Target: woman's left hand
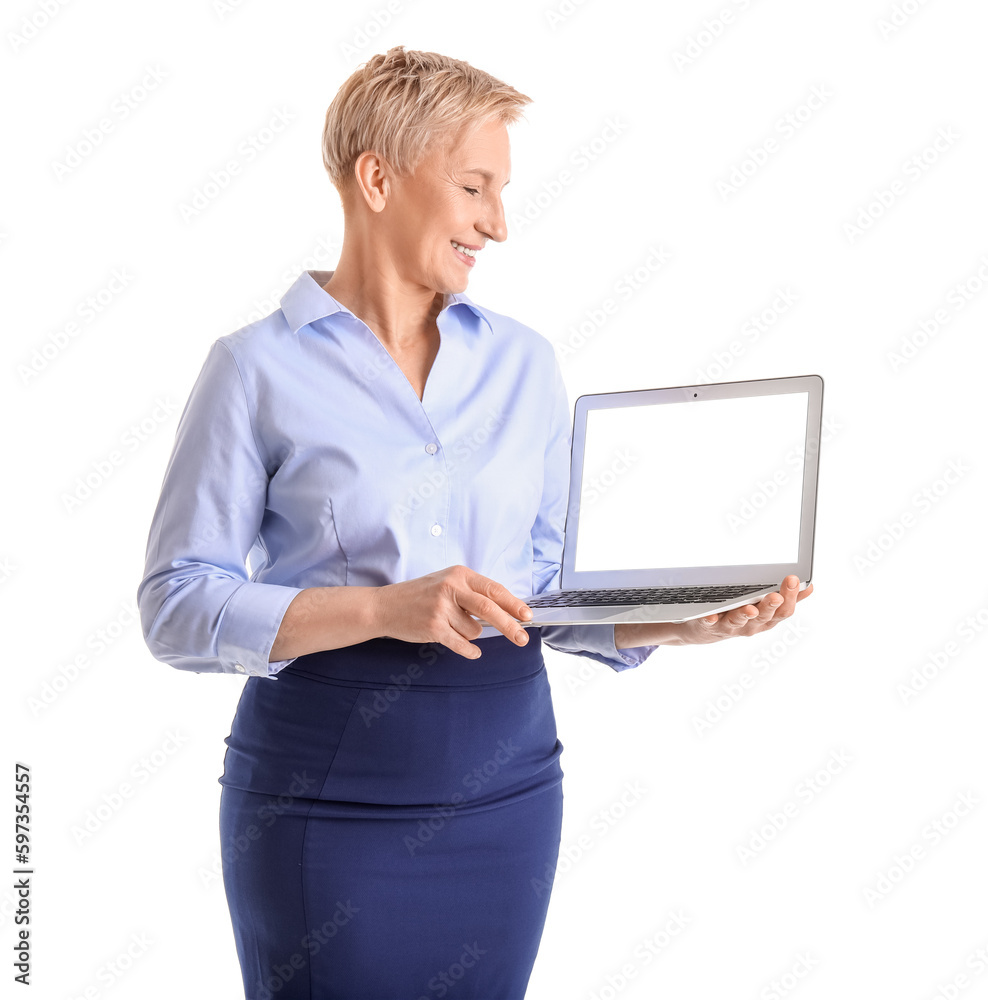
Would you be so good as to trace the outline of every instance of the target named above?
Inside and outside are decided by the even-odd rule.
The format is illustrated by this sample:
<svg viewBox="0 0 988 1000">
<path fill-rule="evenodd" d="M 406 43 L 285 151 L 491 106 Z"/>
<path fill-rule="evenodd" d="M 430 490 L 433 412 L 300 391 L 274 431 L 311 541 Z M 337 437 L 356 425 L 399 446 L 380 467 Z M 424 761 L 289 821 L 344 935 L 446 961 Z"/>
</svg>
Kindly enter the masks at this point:
<svg viewBox="0 0 988 1000">
<path fill-rule="evenodd" d="M 804 591 L 799 592 L 799 578 L 793 574 L 785 578 L 779 591 L 765 596 L 755 605 L 749 604 L 724 612 L 703 617 L 680 623 L 676 627 L 676 644 L 696 644 L 709 643 L 736 636 L 750 636 L 769 630 L 792 615 L 798 602 L 809 596 L 814 588 L 811 582 Z"/>
</svg>

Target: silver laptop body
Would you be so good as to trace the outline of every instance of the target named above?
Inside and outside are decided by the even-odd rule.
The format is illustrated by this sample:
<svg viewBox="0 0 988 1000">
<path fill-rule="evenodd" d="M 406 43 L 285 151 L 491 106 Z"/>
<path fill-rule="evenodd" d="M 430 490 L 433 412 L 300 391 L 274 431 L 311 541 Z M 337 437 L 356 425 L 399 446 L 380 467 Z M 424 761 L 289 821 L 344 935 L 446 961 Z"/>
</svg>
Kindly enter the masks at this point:
<svg viewBox="0 0 988 1000">
<path fill-rule="evenodd" d="M 811 580 L 822 412 L 823 379 L 818 375 L 802 376 L 580 395 L 574 407 L 569 493 L 559 588 L 524 598 L 534 615 L 525 625 L 684 621 L 752 603 L 778 589 L 786 575 L 797 574 L 803 589 Z"/>
</svg>

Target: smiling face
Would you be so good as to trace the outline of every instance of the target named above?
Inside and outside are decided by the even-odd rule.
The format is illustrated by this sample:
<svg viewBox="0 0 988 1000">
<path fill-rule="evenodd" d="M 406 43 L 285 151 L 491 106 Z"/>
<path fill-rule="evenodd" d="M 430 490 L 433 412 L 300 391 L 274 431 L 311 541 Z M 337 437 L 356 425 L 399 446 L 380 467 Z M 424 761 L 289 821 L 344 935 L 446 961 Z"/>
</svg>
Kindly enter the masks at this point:
<svg viewBox="0 0 988 1000">
<path fill-rule="evenodd" d="M 507 235 L 501 193 L 510 176 L 510 149 L 506 125 L 494 121 L 474 128 L 448 149 L 438 146 L 422 159 L 410 177 L 392 176 L 389 195 L 376 220 L 382 250 L 402 282 L 444 294 L 465 291 L 471 269 L 476 265 L 488 240 L 503 241 Z"/>
</svg>

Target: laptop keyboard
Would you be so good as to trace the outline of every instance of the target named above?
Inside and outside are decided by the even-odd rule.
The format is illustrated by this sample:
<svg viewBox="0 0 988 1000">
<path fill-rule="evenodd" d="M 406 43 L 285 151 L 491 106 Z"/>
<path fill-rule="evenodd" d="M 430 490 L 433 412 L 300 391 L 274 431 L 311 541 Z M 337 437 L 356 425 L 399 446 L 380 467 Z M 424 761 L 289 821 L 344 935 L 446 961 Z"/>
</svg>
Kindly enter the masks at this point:
<svg viewBox="0 0 988 1000">
<path fill-rule="evenodd" d="M 721 602 L 750 592 L 772 587 L 776 584 L 752 584 L 744 585 L 692 587 L 668 587 L 631 589 L 563 591 L 553 594 L 534 597 L 525 602 L 532 608 L 611 605 L 616 606 L 634 606 L 646 604 L 681 604 Z"/>
</svg>

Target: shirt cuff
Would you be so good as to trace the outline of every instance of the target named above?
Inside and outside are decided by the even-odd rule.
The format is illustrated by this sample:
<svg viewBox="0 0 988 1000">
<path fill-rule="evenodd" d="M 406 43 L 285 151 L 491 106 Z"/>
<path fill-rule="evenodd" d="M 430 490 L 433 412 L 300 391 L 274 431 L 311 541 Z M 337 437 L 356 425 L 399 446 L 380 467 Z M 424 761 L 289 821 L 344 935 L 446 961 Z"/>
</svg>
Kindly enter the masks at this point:
<svg viewBox="0 0 988 1000">
<path fill-rule="evenodd" d="M 542 639 L 549 646 L 558 650 L 588 657 L 606 665 L 618 672 L 638 666 L 643 663 L 659 645 L 645 645 L 616 649 L 614 637 L 615 624 L 602 624 L 541 626 Z"/>
<path fill-rule="evenodd" d="M 269 662 L 269 655 L 289 605 L 304 588 L 254 582 L 248 582 L 241 585 L 232 595 L 224 607 L 217 635 L 217 652 L 223 670 L 251 676 L 272 677 L 296 658 Z"/>
</svg>

